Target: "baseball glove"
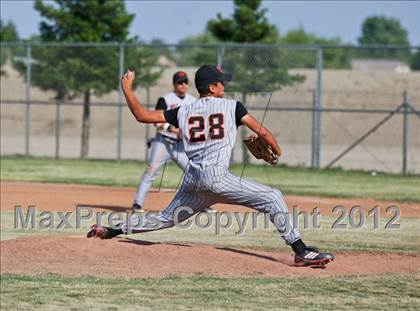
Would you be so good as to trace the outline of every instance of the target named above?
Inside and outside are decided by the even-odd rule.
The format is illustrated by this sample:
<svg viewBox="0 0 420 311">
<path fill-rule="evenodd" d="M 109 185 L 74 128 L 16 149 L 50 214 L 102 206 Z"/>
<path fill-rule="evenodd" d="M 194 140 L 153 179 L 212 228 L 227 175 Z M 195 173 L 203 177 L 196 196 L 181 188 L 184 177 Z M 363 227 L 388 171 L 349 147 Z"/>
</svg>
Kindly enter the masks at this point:
<svg viewBox="0 0 420 311">
<path fill-rule="evenodd" d="M 248 149 L 254 156 L 254 157 L 258 159 L 262 159 L 266 162 L 272 165 L 273 165 L 277 164 L 279 156 L 274 153 L 272 149 L 262 138 L 258 136 L 253 135 L 248 137 L 243 140 L 244 143 Z"/>
</svg>

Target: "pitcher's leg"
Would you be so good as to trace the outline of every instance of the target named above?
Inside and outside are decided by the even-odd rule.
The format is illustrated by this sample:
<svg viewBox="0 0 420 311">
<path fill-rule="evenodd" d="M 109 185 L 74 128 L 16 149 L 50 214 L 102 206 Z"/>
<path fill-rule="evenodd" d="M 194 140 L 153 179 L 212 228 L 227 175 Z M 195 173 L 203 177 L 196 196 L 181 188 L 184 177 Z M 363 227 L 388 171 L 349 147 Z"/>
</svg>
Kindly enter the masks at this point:
<svg viewBox="0 0 420 311">
<path fill-rule="evenodd" d="M 182 141 L 178 143 L 177 143 L 173 149 L 171 151 L 171 157 L 183 171 L 185 175 L 187 169 L 188 169 L 189 160 L 185 152 L 183 143 Z M 206 206 L 202 211 L 208 213 L 215 213 L 215 212 L 210 206 Z"/>
<path fill-rule="evenodd" d="M 228 173 L 220 182 L 214 185 L 219 196 L 221 196 L 226 203 L 233 203 L 242 205 L 270 215 L 270 219 L 273 223 L 287 244 L 291 244 L 300 239 L 300 234 L 298 228 L 294 228 L 293 219 L 289 212 L 282 193 L 278 190 L 246 179 L 241 178 L 232 174 Z"/>
<path fill-rule="evenodd" d="M 211 204 L 204 194 L 183 191 L 182 188 L 177 193 L 169 205 L 162 211 L 158 213 L 133 214 L 129 224 L 133 227 L 129 228 L 127 225 L 123 225 L 122 229 L 124 233 L 138 233 L 159 230 L 172 227 L 177 224 L 181 223 Z M 140 223 L 138 217 L 142 217 Z"/>
<path fill-rule="evenodd" d="M 162 166 L 170 159 L 170 155 L 162 139 L 161 135 L 157 135 L 155 140 L 152 145 L 151 153 L 148 165 L 139 183 L 136 191 L 135 198 L 134 202 L 142 207 L 146 196 L 153 182 L 159 173 Z"/>
<path fill-rule="evenodd" d="M 307 246 L 302 240 L 299 233 L 298 228 L 294 227 L 293 219 L 289 213 L 282 194 L 280 191 L 252 181 L 240 178 L 229 173 L 214 186 L 218 194 L 224 198 L 226 202 L 241 204 L 265 213 L 269 213 L 271 221 L 273 222 L 280 234 L 287 244 L 291 246 L 295 254 L 294 262 L 295 266 L 317 266 L 323 268 L 328 263 L 334 259 L 334 255 L 327 252 L 321 252 L 315 247 Z"/>
</svg>

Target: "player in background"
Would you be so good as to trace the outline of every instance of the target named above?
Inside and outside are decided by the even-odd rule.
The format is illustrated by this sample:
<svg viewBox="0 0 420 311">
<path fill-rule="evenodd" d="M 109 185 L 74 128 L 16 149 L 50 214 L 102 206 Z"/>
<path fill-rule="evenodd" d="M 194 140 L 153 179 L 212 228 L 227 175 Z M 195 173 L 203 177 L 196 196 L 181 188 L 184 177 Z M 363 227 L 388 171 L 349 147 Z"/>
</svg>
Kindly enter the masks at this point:
<svg viewBox="0 0 420 311">
<path fill-rule="evenodd" d="M 188 163 L 188 158 L 185 153 L 182 139 L 180 139 L 179 129 L 166 122 L 162 123 L 154 123 L 157 129 L 155 137 L 151 146 L 151 151 L 148 165 L 139 182 L 136 192 L 134 202 L 131 209 L 135 212 L 141 211 L 146 196 L 151 187 L 152 183 L 159 174 L 161 169 L 168 161 L 173 160 L 185 173 Z M 173 85 L 173 91 L 169 92 L 158 99 L 155 109 L 164 111 L 176 108 L 181 106 L 190 104 L 196 101 L 195 97 L 187 93 L 189 80 L 187 74 L 183 71 L 178 71 L 174 73 L 172 81 Z M 210 207 L 205 210 L 211 212 Z"/>
<path fill-rule="evenodd" d="M 111 238 L 130 231 L 134 233 L 158 230 L 173 227 L 176 223 L 180 223 L 199 212 L 205 207 L 218 203 L 224 203 L 242 205 L 267 214 L 282 238 L 295 251 L 295 266 L 318 266 L 323 267 L 335 258 L 332 254 L 320 252 L 317 248 L 308 246 L 302 241 L 298 228 L 294 225 L 293 220 L 289 213 L 282 193 L 278 190 L 250 180 L 241 178 L 230 173 L 228 169 L 231 152 L 234 146 L 238 127 L 244 125 L 263 139 L 277 156 L 282 152 L 273 134 L 255 119 L 239 101 L 223 99 L 225 83 L 231 80 L 231 75 L 223 72 L 218 66 L 204 65 L 197 70 L 195 77 L 195 83 L 201 98 L 192 104 L 165 111 L 149 111 L 142 106 L 131 89 L 135 76 L 134 72 L 128 70 L 126 74 L 122 77 L 121 84 L 128 105 L 136 120 L 143 123 L 162 123 L 167 122 L 180 129 L 186 153 L 189 160 L 189 165 L 182 184 L 171 203 L 154 219 L 146 219 L 138 226 L 133 229 L 124 224 L 117 228 L 93 226 L 86 236 L 90 237 Z"/>
</svg>

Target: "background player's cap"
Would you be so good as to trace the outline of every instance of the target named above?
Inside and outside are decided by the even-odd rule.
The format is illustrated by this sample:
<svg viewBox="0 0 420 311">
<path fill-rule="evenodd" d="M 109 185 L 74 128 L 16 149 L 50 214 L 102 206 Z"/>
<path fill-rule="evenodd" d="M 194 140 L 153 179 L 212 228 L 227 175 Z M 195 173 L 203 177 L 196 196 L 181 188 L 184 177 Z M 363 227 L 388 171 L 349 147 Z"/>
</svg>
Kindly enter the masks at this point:
<svg viewBox="0 0 420 311">
<path fill-rule="evenodd" d="M 224 73 L 220 67 L 219 66 L 209 65 L 202 65 L 197 71 L 195 75 L 195 84 L 198 90 L 205 88 L 209 85 L 216 82 L 220 82 L 225 83 L 232 80 L 232 74 L 228 73 Z"/>
<path fill-rule="evenodd" d="M 181 71 L 177 71 L 173 76 L 173 82 L 174 84 L 183 82 L 187 82 L 188 84 L 188 77 L 186 73 L 187 72 Z"/>
</svg>

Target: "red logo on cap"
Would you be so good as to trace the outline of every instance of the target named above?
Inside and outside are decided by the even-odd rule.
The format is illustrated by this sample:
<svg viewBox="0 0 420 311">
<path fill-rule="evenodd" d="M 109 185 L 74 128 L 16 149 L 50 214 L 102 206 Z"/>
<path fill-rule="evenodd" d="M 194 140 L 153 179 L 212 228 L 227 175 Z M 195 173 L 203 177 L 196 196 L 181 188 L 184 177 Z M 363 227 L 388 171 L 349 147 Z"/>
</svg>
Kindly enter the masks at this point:
<svg viewBox="0 0 420 311">
<path fill-rule="evenodd" d="M 216 66 L 216 70 L 222 73 L 223 73 L 223 72 L 220 66 Z"/>
<path fill-rule="evenodd" d="M 180 73 L 179 71 L 177 75 L 180 77 L 186 77 L 186 73 L 182 71 L 180 71 Z"/>
</svg>

